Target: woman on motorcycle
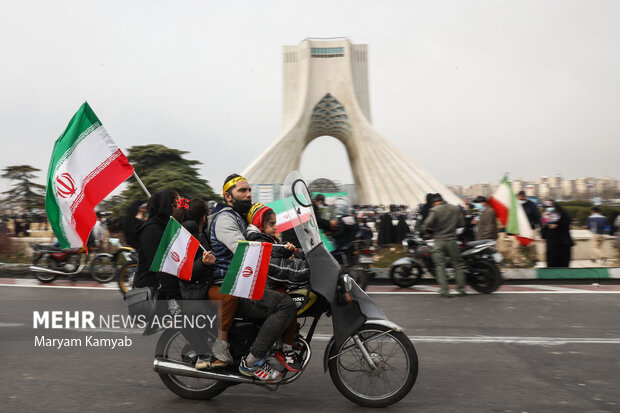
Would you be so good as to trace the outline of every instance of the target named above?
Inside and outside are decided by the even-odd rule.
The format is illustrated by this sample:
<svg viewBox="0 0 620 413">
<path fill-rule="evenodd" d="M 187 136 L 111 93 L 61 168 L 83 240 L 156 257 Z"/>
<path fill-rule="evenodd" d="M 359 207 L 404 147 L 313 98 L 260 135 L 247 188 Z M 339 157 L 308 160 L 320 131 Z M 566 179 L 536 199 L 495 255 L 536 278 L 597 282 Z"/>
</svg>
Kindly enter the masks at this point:
<svg viewBox="0 0 620 413">
<path fill-rule="evenodd" d="M 175 190 L 168 189 L 157 192 L 150 197 L 147 203 L 147 209 L 149 217 L 145 222 L 138 227 L 137 231 L 138 243 L 137 247 L 139 260 L 134 282 L 134 288 L 149 287 L 157 289 L 161 286 L 159 294 L 159 299 L 181 299 L 180 292 L 177 280 L 179 279 L 171 274 L 149 271 L 169 219 L 177 209 L 177 200 L 179 196 Z"/>
</svg>

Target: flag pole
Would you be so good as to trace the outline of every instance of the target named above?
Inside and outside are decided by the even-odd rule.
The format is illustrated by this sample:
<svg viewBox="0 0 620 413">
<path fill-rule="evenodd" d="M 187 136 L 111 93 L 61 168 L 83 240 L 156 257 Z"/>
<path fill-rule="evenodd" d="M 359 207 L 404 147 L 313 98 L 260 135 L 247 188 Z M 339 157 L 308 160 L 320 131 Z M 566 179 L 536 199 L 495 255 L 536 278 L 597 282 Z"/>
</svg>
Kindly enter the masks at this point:
<svg viewBox="0 0 620 413">
<path fill-rule="evenodd" d="M 133 175 L 139 184 L 140 186 L 147 196 L 149 198 L 152 196 L 145 186 L 142 181 L 137 174 L 134 168 Z"/>
</svg>

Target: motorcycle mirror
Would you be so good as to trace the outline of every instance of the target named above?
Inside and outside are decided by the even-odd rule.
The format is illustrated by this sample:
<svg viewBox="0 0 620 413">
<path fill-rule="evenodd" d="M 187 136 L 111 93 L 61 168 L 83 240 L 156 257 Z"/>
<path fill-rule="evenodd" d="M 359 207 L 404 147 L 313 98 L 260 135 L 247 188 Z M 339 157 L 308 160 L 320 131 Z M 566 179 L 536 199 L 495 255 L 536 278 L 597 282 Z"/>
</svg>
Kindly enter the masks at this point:
<svg viewBox="0 0 620 413">
<path fill-rule="evenodd" d="M 294 198 L 297 203 L 302 206 L 307 207 L 311 207 L 311 199 L 304 202 L 301 201 L 300 198 L 306 200 L 304 194 L 308 194 L 310 193 L 305 183 L 302 179 L 296 179 L 291 186 L 291 191 Z"/>
</svg>

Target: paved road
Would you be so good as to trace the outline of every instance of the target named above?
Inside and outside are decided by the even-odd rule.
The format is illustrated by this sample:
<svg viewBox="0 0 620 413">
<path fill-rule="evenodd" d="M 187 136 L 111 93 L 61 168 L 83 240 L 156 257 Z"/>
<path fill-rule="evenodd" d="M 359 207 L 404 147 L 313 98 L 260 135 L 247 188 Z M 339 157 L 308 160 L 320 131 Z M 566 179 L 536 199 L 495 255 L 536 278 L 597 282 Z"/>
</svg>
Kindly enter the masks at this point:
<svg viewBox="0 0 620 413">
<path fill-rule="evenodd" d="M 476 295 L 446 300 L 433 293 L 432 286 L 424 286 L 418 291 L 395 291 L 388 286 L 375 286 L 372 297 L 392 320 L 403 326 L 415 344 L 420 361 L 420 373 L 413 391 L 389 411 L 463 412 L 620 412 L 619 372 L 620 368 L 620 295 L 617 286 L 593 286 L 589 284 L 564 286 L 510 286 L 500 294 Z M 213 400 L 204 402 L 183 400 L 168 391 L 151 368 L 153 350 L 157 336 L 145 338 L 127 331 L 99 333 L 107 337 L 130 337 L 133 346 L 114 349 L 47 349 L 34 346 L 34 337 L 41 332 L 32 329 L 33 310 L 75 309 L 124 314 L 125 308 L 118 292 L 104 288 L 51 288 L 15 287 L 0 283 L 0 354 L 2 367 L 0 392 L 4 411 L 206 411 L 314 411 L 358 411 L 357 407 L 339 394 L 321 367 L 323 350 L 330 332 L 329 319 L 319 325 L 319 341 L 313 344 L 314 358 L 300 380 L 273 393 L 246 385 L 230 388 Z M 68 335 L 83 336 L 83 331 L 64 331 Z"/>
</svg>

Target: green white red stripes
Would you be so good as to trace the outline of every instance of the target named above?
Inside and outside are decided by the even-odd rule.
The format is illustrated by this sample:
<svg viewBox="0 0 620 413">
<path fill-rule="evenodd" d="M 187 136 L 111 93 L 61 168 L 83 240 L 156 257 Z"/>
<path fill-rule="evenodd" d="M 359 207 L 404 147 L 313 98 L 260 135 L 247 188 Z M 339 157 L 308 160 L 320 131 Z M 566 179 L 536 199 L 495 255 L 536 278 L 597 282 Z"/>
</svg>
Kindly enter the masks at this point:
<svg viewBox="0 0 620 413">
<path fill-rule="evenodd" d="M 48 171 L 46 197 L 46 211 L 52 228 L 62 248 L 75 247 L 86 245 L 88 237 L 96 221 L 94 207 L 134 172 L 125 156 L 112 140 L 88 104 L 84 103 L 72 118 L 64 132 L 55 143 Z"/>
<path fill-rule="evenodd" d="M 172 216 L 169 220 L 159 245 L 154 259 L 150 267 L 150 271 L 159 272 L 163 272 L 174 275 L 184 280 L 190 280 L 192 273 L 194 257 L 200 245 L 198 240 L 186 229 L 177 221 Z"/>
<path fill-rule="evenodd" d="M 289 206 L 298 204 L 291 201 L 287 202 L 287 198 L 281 200 L 277 200 L 267 204 L 266 205 L 274 211 L 276 215 L 277 232 L 281 233 L 303 223 L 307 222 L 310 218 L 312 211 L 311 207 L 306 207 L 298 206 L 299 211 L 297 211 Z M 299 217 L 298 218 L 297 212 L 299 212 Z"/>
<path fill-rule="evenodd" d="M 258 300 L 262 298 L 267 277 L 269 266 L 272 244 L 268 243 L 241 241 L 239 243 L 221 287 L 220 293 L 251 299 Z"/>
<path fill-rule="evenodd" d="M 498 218 L 506 228 L 506 233 L 515 235 L 522 245 L 529 245 L 535 238 L 535 233 L 531 226 L 523 207 L 519 204 L 512 190 L 512 186 L 505 175 L 495 194 L 489 199 L 489 203 L 494 209 Z"/>
</svg>

